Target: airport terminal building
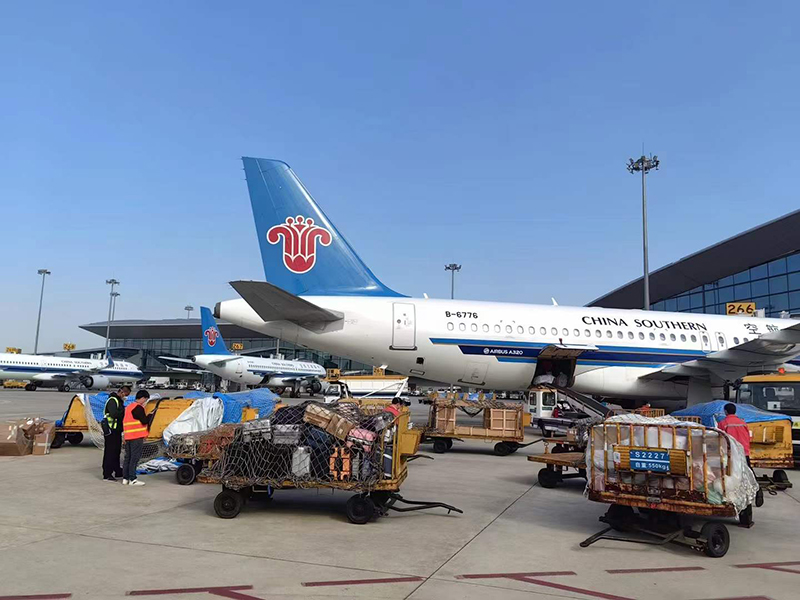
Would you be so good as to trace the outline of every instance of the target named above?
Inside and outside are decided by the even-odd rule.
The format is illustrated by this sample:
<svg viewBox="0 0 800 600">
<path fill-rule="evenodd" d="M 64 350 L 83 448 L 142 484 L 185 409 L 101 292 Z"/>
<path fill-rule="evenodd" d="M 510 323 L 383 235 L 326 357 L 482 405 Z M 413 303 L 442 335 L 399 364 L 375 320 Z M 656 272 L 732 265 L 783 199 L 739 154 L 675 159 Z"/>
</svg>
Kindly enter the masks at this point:
<svg viewBox="0 0 800 600">
<path fill-rule="evenodd" d="M 720 314 L 726 314 L 726 304 L 733 302 L 754 302 L 757 310 L 763 310 L 766 317 L 777 317 L 800 314 L 800 209 L 711 246 L 650 273 L 650 306 L 651 310 Z M 591 302 L 589 306 L 630 309 L 642 307 L 643 291 L 643 279 L 639 278 Z"/>
</svg>

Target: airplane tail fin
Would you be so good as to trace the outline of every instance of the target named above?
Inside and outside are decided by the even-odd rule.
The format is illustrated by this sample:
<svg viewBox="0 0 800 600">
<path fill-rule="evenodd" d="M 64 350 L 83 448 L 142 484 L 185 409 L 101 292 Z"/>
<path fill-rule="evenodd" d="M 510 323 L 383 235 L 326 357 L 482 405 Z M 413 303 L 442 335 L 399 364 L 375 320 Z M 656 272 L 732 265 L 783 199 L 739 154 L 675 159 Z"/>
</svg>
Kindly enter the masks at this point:
<svg viewBox="0 0 800 600">
<path fill-rule="evenodd" d="M 107 368 L 113 367 L 114 365 L 113 357 L 112 356 L 110 350 L 106 351 Z"/>
<path fill-rule="evenodd" d="M 380 282 L 326 216 L 289 166 L 283 161 L 244 157 L 243 163 L 267 281 L 294 295 L 345 295 L 402 296 Z"/>
<path fill-rule="evenodd" d="M 216 322 L 209 308 L 205 307 L 201 307 L 201 317 L 203 344 L 203 354 L 230 354 L 220 332 Z"/>
</svg>

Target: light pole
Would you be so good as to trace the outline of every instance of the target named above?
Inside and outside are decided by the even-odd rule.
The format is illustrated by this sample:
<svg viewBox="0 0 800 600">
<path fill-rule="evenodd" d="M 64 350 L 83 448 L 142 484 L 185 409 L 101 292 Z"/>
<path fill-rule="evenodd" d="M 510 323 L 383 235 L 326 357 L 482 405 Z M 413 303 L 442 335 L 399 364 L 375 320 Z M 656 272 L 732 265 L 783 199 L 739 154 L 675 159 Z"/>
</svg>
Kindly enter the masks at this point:
<svg viewBox="0 0 800 600">
<path fill-rule="evenodd" d="M 115 321 L 116 301 L 117 297 L 119 297 L 121 293 L 115 292 L 112 293 L 113 301 L 112 305 L 111 322 Z"/>
<path fill-rule="evenodd" d="M 187 311 L 187 320 L 191 318 L 191 313 L 194 309 L 194 307 L 190 305 L 186 305 L 183 309 Z"/>
<path fill-rule="evenodd" d="M 119 280 L 113 279 L 106 279 L 106 284 L 111 285 L 108 316 L 107 324 L 106 341 L 105 345 L 106 355 L 108 354 L 109 342 L 111 319 L 112 321 L 112 305 L 114 301 L 114 287 L 120 284 Z"/>
<path fill-rule="evenodd" d="M 456 272 L 461 270 L 462 266 L 455 263 L 450 263 L 444 267 L 446 271 L 451 271 L 451 299 L 454 299 L 454 277 Z"/>
<path fill-rule="evenodd" d="M 45 283 L 45 279 L 47 275 L 51 274 L 50 270 L 44 269 L 40 269 L 36 272 L 42 276 L 42 283 L 40 295 L 40 299 L 37 323 L 34 354 L 38 354 L 38 344 L 40 329 L 40 324 L 42 311 L 43 297 Z"/>
<path fill-rule="evenodd" d="M 643 155 L 635 161 L 631 158 L 626 166 L 631 174 L 641 171 L 642 179 L 642 208 L 643 230 L 643 268 L 644 274 L 643 278 L 644 294 L 643 306 L 644 310 L 650 310 L 649 277 L 648 250 L 647 217 L 646 176 L 650 170 L 658 170 L 660 162 L 657 156 L 651 155 L 649 158 Z"/>
</svg>

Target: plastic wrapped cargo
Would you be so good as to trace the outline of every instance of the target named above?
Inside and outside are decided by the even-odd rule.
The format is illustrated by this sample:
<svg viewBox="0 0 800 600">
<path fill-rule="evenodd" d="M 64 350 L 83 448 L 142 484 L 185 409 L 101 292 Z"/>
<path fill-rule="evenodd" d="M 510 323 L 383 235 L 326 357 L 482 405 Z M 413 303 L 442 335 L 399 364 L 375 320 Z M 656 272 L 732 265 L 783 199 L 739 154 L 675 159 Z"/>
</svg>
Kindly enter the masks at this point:
<svg viewBox="0 0 800 600">
<path fill-rule="evenodd" d="M 743 447 L 735 440 L 723 432 L 669 417 L 645 417 L 634 413 L 612 417 L 592 428 L 586 451 L 588 474 L 587 492 L 610 492 L 645 497 L 654 504 L 687 505 L 692 504 L 733 505 L 738 513 L 754 502 L 758 486 L 753 472 L 747 464 Z"/>
</svg>

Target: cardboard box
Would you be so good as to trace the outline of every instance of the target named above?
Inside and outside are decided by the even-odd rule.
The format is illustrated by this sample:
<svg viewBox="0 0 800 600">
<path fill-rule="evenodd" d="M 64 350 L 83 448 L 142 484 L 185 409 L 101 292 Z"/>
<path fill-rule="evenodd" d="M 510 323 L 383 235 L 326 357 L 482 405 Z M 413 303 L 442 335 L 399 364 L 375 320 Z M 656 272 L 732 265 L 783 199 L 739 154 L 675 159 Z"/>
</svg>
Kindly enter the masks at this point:
<svg viewBox="0 0 800 600">
<path fill-rule="evenodd" d="M 456 424 L 456 407 L 437 407 L 436 412 L 436 421 L 435 426 L 437 431 L 444 433 L 455 433 Z"/>
<path fill-rule="evenodd" d="M 33 446 L 33 426 L 34 424 L 32 419 L 8 421 L 0 423 L 0 456 L 22 456 L 31 454 Z"/>
<path fill-rule="evenodd" d="M 350 432 L 355 426 L 355 424 L 340 416 L 333 413 L 331 419 L 325 430 L 338 439 L 345 440 Z"/>
<path fill-rule="evenodd" d="M 321 405 L 311 404 L 306 407 L 303 418 L 305 422 L 323 429 L 326 429 L 330 423 L 334 413 Z"/>
<path fill-rule="evenodd" d="M 35 431 L 36 432 L 33 439 L 33 449 L 32 454 L 37 455 L 46 455 L 50 453 L 50 448 L 55 436 L 55 423 L 48 421 L 42 421 L 36 424 Z"/>
</svg>

